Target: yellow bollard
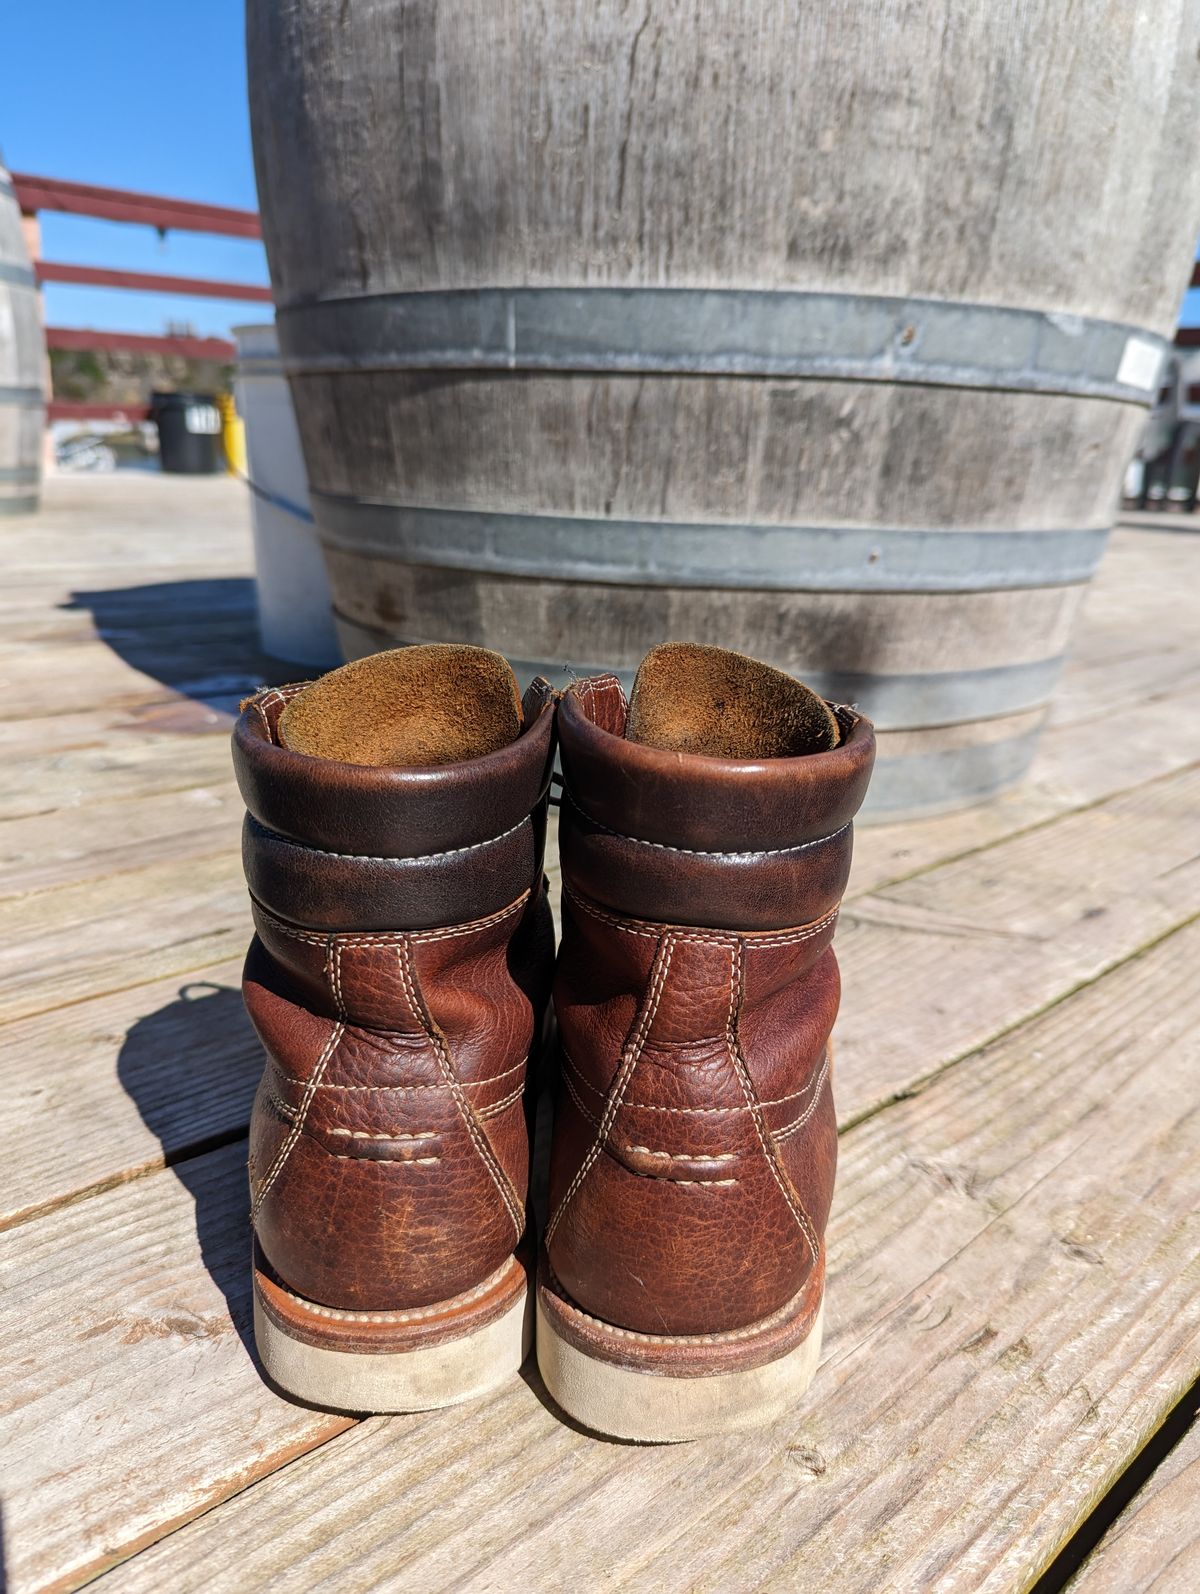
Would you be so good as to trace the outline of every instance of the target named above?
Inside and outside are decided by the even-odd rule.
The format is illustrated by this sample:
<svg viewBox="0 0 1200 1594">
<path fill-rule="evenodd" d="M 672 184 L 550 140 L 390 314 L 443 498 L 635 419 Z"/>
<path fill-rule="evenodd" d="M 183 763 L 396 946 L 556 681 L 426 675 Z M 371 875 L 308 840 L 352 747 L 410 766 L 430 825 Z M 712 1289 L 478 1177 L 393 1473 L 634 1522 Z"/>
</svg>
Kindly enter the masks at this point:
<svg viewBox="0 0 1200 1594">
<path fill-rule="evenodd" d="M 244 478 L 247 473 L 245 430 L 244 422 L 238 413 L 233 395 L 229 393 L 218 394 L 216 401 L 222 424 L 222 442 L 228 473 Z"/>
</svg>

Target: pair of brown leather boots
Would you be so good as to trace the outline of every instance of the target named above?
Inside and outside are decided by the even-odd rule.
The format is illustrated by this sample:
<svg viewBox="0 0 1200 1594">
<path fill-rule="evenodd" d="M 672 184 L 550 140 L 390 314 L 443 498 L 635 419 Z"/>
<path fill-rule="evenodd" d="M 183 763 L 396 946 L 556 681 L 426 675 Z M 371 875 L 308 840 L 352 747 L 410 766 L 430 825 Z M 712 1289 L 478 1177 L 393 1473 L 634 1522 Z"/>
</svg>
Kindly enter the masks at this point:
<svg viewBox="0 0 1200 1594">
<path fill-rule="evenodd" d="M 559 697 L 540 679 L 521 697 L 507 662 L 482 648 L 419 646 L 365 658 L 312 683 L 268 690 L 247 701 L 234 733 L 235 769 L 248 808 L 243 853 L 257 930 L 245 967 L 244 997 L 269 1058 L 251 1121 L 255 1334 L 266 1371 L 285 1390 L 318 1405 L 356 1411 L 421 1410 L 481 1396 L 518 1372 L 536 1330 L 539 1366 L 553 1399 L 586 1427 L 628 1439 L 676 1440 L 765 1422 L 789 1407 L 810 1381 L 819 1355 L 826 1219 L 837 1157 L 828 1042 L 840 995 L 831 939 L 875 746 L 870 723 L 771 668 L 726 651 L 669 643 L 646 656 L 628 703 L 615 676 L 582 679 Z M 542 860 L 555 741 L 561 749 L 562 942 L 557 957 Z M 545 1091 L 555 1099 L 547 1200 L 538 1246 L 528 1198 L 535 1109 Z"/>
</svg>

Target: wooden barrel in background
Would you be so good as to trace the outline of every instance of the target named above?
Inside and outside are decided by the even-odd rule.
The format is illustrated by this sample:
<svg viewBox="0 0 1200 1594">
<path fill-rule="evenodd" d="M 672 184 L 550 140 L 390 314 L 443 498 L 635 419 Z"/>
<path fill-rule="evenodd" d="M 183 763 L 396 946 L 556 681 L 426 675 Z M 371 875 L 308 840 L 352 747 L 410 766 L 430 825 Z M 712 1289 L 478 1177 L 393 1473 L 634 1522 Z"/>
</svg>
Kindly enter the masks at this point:
<svg viewBox="0 0 1200 1594">
<path fill-rule="evenodd" d="M 43 373 L 45 354 L 38 307 L 36 280 L 26 251 L 19 209 L 8 172 L 0 165 L 0 515 L 28 512 L 36 509 L 39 500 L 44 412 Z"/>
<path fill-rule="evenodd" d="M 614 666 L 628 677 L 647 648 L 668 636 L 725 644 L 766 658 L 872 715 L 882 735 L 870 806 L 877 817 L 947 808 L 1003 789 L 1027 769 L 1083 590 L 1099 559 L 1167 346 L 1196 241 L 1200 167 L 1192 158 L 1200 95 L 1192 0 L 1106 7 L 1083 26 L 1056 1 L 790 4 L 782 0 L 511 1 L 360 0 L 251 0 L 248 11 L 251 105 L 261 206 L 285 353 L 343 642 L 352 655 L 401 641 L 472 640 L 552 675 Z"/>
</svg>

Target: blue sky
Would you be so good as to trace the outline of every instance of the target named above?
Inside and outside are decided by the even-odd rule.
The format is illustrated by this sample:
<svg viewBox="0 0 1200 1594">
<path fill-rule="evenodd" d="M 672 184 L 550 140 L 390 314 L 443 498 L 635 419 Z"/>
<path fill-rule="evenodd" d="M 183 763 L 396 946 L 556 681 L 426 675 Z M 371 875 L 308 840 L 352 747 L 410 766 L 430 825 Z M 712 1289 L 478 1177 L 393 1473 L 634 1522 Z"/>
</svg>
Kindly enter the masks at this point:
<svg viewBox="0 0 1200 1594">
<path fill-rule="evenodd" d="M 5 8 L 0 34 L 0 149 L 10 169 L 211 203 L 256 208 L 245 86 L 243 0 L 70 0 L 37 5 L 19 1 Z M 163 242 L 151 228 L 48 213 L 42 213 L 42 253 L 46 259 L 155 272 L 267 283 L 265 256 L 258 242 L 172 231 Z M 47 320 L 52 324 L 156 332 L 169 320 L 191 322 L 200 333 L 225 334 L 234 323 L 269 318 L 270 306 L 57 284 L 46 287 Z"/>
<path fill-rule="evenodd" d="M 42 0 L 14 0 L 0 24 L 0 148 L 10 169 L 218 204 L 256 208 L 246 97 L 242 0 Z M 263 250 L 256 242 L 175 231 L 163 241 L 149 228 L 43 213 L 42 253 L 46 259 L 235 281 L 268 282 Z M 200 333 L 224 334 L 237 322 L 265 319 L 270 309 L 263 305 L 51 284 L 46 287 L 47 320 L 52 324 L 156 332 L 169 320 L 191 322 Z M 1182 321 L 1200 322 L 1200 289 L 1185 298 Z"/>
</svg>

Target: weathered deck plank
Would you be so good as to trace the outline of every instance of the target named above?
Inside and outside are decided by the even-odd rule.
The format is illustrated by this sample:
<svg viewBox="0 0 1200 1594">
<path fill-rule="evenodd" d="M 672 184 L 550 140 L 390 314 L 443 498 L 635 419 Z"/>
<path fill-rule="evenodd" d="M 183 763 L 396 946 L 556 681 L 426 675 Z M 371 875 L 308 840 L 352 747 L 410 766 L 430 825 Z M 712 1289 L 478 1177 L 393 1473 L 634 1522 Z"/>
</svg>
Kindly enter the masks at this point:
<svg viewBox="0 0 1200 1594">
<path fill-rule="evenodd" d="M 241 956 L 182 976 L 176 975 L 70 1005 L 49 1021 L 41 1014 L 2 1029 L 5 1057 L 0 1152 L 5 1177 L 0 1188 L 0 1231 L 79 1197 L 83 1193 L 136 1178 L 184 1155 L 244 1133 L 262 1066 L 261 1047 L 244 1012 L 239 989 Z"/>
<path fill-rule="evenodd" d="M 1192 1094 L 1200 988 L 1185 979 L 1200 954 L 1200 926 L 1192 926 L 936 1081 L 924 1092 L 847 1134 L 830 1241 L 830 1323 L 826 1359 L 803 1409 L 765 1434 L 668 1449 L 606 1445 L 559 1424 L 524 1383 L 472 1411 L 369 1422 L 138 1557 L 112 1586 L 127 1589 L 295 1590 L 326 1586 L 698 1588 L 833 1587 L 840 1590 L 1017 1589 L 1034 1577 L 1200 1369 L 1199 1117 Z"/>
<path fill-rule="evenodd" d="M 56 1010 L 65 1004 L 165 976 L 191 973 L 244 951 L 250 936 L 250 916 L 238 855 L 222 842 L 213 854 L 172 858 L 142 868 L 14 899 L 4 905 L 6 936 L 0 948 L 0 1019 L 7 1021 Z"/>
<path fill-rule="evenodd" d="M 1200 1422 L 1194 1420 L 1191 1428 L 1116 1520 L 1068 1586 L 1069 1594 L 1194 1594 L 1200 1586 Z"/>
<path fill-rule="evenodd" d="M 1016 1587 L 1038 1573 L 1196 1372 L 1194 1207 L 1195 1127 L 1187 1113 L 1184 1023 L 1195 1021 L 1196 929 L 1179 928 L 1200 909 L 1198 640 L 1181 594 L 1195 586 L 1196 540 L 1161 532 L 1118 535 L 1094 588 L 1033 776 L 1022 792 L 961 816 L 861 832 L 840 944 L 848 991 L 838 1045 L 840 1103 L 848 1131 L 833 1230 L 829 1354 L 810 1405 L 783 1431 L 670 1451 L 611 1446 L 571 1431 L 522 1382 L 485 1410 L 361 1424 L 300 1410 L 266 1390 L 238 1333 L 247 1319 L 242 1128 L 259 1061 L 234 988 L 248 930 L 226 738 L 237 696 L 267 669 L 250 632 L 246 503 L 235 482 L 50 481 L 43 515 L 5 526 L 6 582 L 0 597 L 0 854 L 7 937 L 0 963 L 0 1017 L 6 1049 L 0 1134 L 7 1319 L 7 1558 L 14 1591 L 69 1586 L 162 1537 L 108 1579 L 112 1589 L 438 1585 L 708 1587 L 808 1584 L 810 1538 L 822 1587 L 957 1587 Z"/>
<path fill-rule="evenodd" d="M 100 1194 L 0 1235 L 4 1286 L 0 1330 L 6 1347 L 5 1527 L 9 1577 L 14 1590 L 67 1588 L 250 1483 L 347 1426 L 348 1419 L 305 1409 L 277 1397 L 261 1380 L 249 1353 L 248 1214 L 244 1141 L 169 1170 Z"/>
</svg>

